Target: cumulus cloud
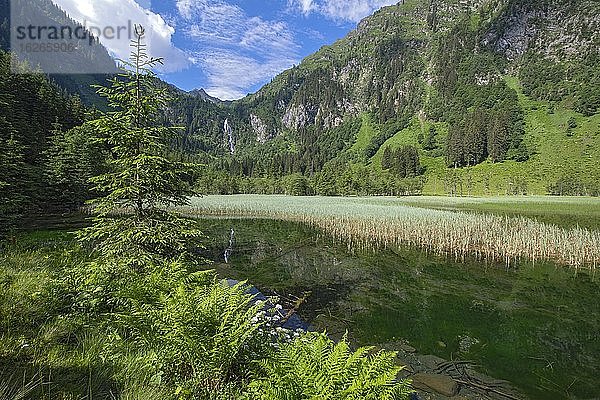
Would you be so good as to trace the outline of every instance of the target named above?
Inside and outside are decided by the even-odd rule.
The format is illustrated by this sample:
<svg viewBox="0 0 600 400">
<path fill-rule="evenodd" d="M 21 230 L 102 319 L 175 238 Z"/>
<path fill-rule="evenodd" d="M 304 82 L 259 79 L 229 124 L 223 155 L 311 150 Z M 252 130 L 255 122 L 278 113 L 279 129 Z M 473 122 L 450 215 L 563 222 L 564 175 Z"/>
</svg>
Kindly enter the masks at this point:
<svg viewBox="0 0 600 400">
<path fill-rule="evenodd" d="M 180 15 L 185 21 L 187 35 L 197 47 L 194 57 L 195 63 L 201 66 L 208 79 L 208 84 L 205 90 L 211 95 L 226 100 L 238 99 L 244 96 L 250 88 L 262 83 L 298 62 L 299 47 L 291 30 L 285 22 L 266 20 L 260 17 L 250 16 L 241 8 L 221 0 L 177 0 L 177 7 Z"/>
<path fill-rule="evenodd" d="M 397 4 L 399 0 L 288 0 L 288 4 L 293 8 L 299 10 L 303 15 L 308 15 L 314 12 L 321 14 L 328 18 L 336 21 L 357 22 L 376 11 L 382 7 L 390 5 Z"/>
<path fill-rule="evenodd" d="M 130 40 L 133 36 L 133 24 L 142 24 L 146 30 L 146 40 L 149 55 L 153 57 L 163 57 L 166 61 L 165 66 L 159 67 L 158 70 L 165 73 L 178 71 L 186 68 L 191 64 L 190 59 L 184 51 L 176 47 L 171 41 L 176 29 L 165 22 L 162 16 L 149 10 L 149 1 L 140 1 L 139 5 L 135 0 L 96 0 L 92 1 L 70 0 L 53 0 L 55 4 L 62 8 L 70 17 L 94 31 L 91 27 L 98 28 L 104 31 L 106 27 L 112 28 L 116 32 L 119 27 L 123 28 L 118 36 L 110 37 L 100 35 L 100 41 L 114 57 L 125 60 L 129 58 L 130 50 Z"/>
</svg>

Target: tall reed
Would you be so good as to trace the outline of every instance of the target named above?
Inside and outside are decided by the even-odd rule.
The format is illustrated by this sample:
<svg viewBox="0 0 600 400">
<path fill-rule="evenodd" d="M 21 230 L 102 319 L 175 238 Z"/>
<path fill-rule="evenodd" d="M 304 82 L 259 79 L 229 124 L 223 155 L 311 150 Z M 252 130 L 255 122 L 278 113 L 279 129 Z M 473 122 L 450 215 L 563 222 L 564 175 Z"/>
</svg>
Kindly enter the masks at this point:
<svg viewBox="0 0 600 400">
<path fill-rule="evenodd" d="M 409 245 L 424 249 L 433 253 L 461 258 L 472 256 L 480 260 L 501 261 L 510 264 L 521 259 L 552 261 L 562 265 L 594 270 L 600 262 L 600 231 L 577 228 L 567 229 L 525 218 L 428 209 L 402 205 L 365 198 L 330 198 L 306 197 L 263 196 L 252 195 L 248 196 L 211 196 L 193 199 L 191 205 L 181 209 L 183 213 L 196 216 L 208 216 L 266 218 L 305 223 L 323 230 L 338 240 L 343 241 L 351 248 L 390 247 Z"/>
</svg>

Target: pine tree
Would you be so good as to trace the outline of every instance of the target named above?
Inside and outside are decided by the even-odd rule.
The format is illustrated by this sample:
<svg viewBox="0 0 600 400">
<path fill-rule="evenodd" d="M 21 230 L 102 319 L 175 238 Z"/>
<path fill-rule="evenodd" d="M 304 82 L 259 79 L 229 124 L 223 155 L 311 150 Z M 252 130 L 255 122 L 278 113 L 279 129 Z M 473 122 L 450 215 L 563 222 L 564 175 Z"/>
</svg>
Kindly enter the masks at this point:
<svg viewBox="0 0 600 400">
<path fill-rule="evenodd" d="M 385 169 L 390 169 L 392 166 L 392 153 L 390 148 L 389 146 L 384 149 L 382 160 L 382 168 Z"/>
<path fill-rule="evenodd" d="M 12 184 L 13 189 L 18 187 L 21 194 L 27 200 L 24 204 L 29 209 L 18 212 L 29 214 L 49 211 L 55 205 L 53 194 L 46 185 L 45 172 L 45 152 L 48 148 L 54 121 L 59 120 L 66 130 L 83 123 L 83 107 L 77 99 L 66 96 L 56 85 L 40 74 L 11 74 L 11 55 L 0 50 L 0 138 L 2 146 L 13 152 L 12 159 L 18 158 L 18 166 L 9 166 L 20 171 L 15 175 L 18 179 L 18 185 Z M 25 71 L 27 66 L 23 64 L 14 64 Z"/>
<path fill-rule="evenodd" d="M 463 142 L 464 128 L 464 122 L 460 121 L 459 123 L 452 123 L 450 126 L 447 138 L 447 162 L 448 166 L 452 167 L 456 167 L 463 166 L 465 158 Z"/>
<path fill-rule="evenodd" d="M 46 153 L 45 172 L 48 185 L 56 204 L 64 210 L 75 210 L 91 198 L 91 178 L 103 172 L 103 160 L 106 159 L 102 146 L 93 139 L 93 132 L 90 126 L 85 124 L 67 131 L 63 132 L 59 124 L 55 124 L 53 135 L 50 140 L 50 146 Z"/>
<path fill-rule="evenodd" d="M 504 161 L 509 145 L 509 123 L 508 116 L 502 112 L 496 112 L 491 122 L 487 140 L 487 150 L 492 162 L 496 163 L 499 162 Z"/>
<path fill-rule="evenodd" d="M 428 131 L 428 133 L 424 140 L 423 145 L 423 149 L 429 151 L 433 150 L 437 148 L 436 133 L 437 133 L 435 127 L 431 126 Z"/>
<path fill-rule="evenodd" d="M 24 161 L 23 148 L 19 142 L 14 138 L 11 125 L 2 117 L 0 117 L 0 241 L 12 235 L 12 233 L 17 227 L 17 223 L 30 206 L 29 197 L 27 194 L 27 187 L 28 168 Z M 9 136 L 7 140 L 5 136 Z"/>
<path fill-rule="evenodd" d="M 187 205 L 189 196 L 193 194 L 189 183 L 197 171 L 194 165 L 173 161 L 166 156 L 168 144 L 177 129 L 157 123 L 159 110 L 165 106 L 166 90 L 155 87 L 156 79 L 152 69 L 158 64 L 162 64 L 162 59 L 151 58 L 147 55 L 143 27 L 136 26 L 130 62 L 125 63 L 119 76 L 112 79 L 110 87 L 100 87 L 98 93 L 107 99 L 112 110 L 89 124 L 102 144 L 106 146 L 112 155 L 107 162 L 108 172 L 92 178 L 95 191 L 106 194 L 90 202 L 96 215 L 93 220 L 93 226 L 80 232 L 80 238 L 85 243 L 91 243 L 102 256 L 123 258 L 133 264 L 156 259 L 169 259 L 188 254 L 201 236 L 194 223 L 168 211 L 169 207 Z"/>
<path fill-rule="evenodd" d="M 573 130 L 577 128 L 578 126 L 577 121 L 574 117 L 570 117 L 568 121 L 567 122 L 567 136 L 571 137 L 572 135 L 573 137 Z"/>
<path fill-rule="evenodd" d="M 477 165 L 486 159 L 487 155 L 487 121 L 485 112 L 481 109 L 477 109 L 469 114 L 467 126 L 468 127 L 464 133 L 463 144 L 466 164 L 470 166 Z"/>
</svg>

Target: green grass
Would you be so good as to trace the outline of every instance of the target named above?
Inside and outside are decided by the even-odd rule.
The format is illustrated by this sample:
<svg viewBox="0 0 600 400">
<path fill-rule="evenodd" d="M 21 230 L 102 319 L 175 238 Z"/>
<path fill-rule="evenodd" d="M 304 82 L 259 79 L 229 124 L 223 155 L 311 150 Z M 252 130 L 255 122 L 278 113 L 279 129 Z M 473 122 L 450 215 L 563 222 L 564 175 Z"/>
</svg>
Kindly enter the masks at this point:
<svg viewBox="0 0 600 400">
<path fill-rule="evenodd" d="M 138 354 L 116 360 L 107 359 L 113 338 L 108 337 L 105 330 L 95 328 L 92 322 L 72 313 L 73 299 L 63 289 L 68 270 L 88 259 L 78 246 L 71 231 L 72 226 L 61 226 L 52 223 L 52 230 L 39 230 L 19 234 L 16 244 L 5 249 L 0 254 L 0 382 L 6 383 L 4 388 L 0 383 L 0 399 L 13 399 L 14 395 L 26 389 L 29 394 L 26 398 L 59 400 L 91 398 L 98 399 L 169 399 L 167 395 L 153 396 L 162 390 L 160 386 L 149 388 L 148 382 L 151 377 L 146 377 L 141 369 L 136 373 L 135 369 L 151 361 Z M 114 378 L 128 369 L 128 379 L 118 384 Z M 135 395 L 141 386 L 145 389 Z"/>
<path fill-rule="evenodd" d="M 528 195 L 544 195 L 548 193 L 548 187 L 564 176 L 575 178 L 585 182 L 600 182 L 600 114 L 587 117 L 558 105 L 552 113 L 549 112 L 550 103 L 535 101 L 524 95 L 519 80 L 509 75 L 505 80 L 509 86 L 517 92 L 520 104 L 525 112 L 525 142 L 531 154 L 531 159 L 525 162 L 506 161 L 498 163 L 485 162 L 477 166 L 453 170 L 446 167 L 444 157 L 432 157 L 430 152 L 421 151 L 422 164 L 426 167 L 427 180 L 424 189 L 424 194 L 439 195 L 449 193 L 446 183 L 454 173 L 462 183 L 461 195 L 490 196 L 511 195 L 517 186 L 525 186 Z M 381 168 L 381 160 L 384 149 L 388 146 L 395 148 L 404 145 L 413 145 L 420 148 L 417 139 L 419 133 L 425 133 L 432 122 L 421 122 L 415 118 L 409 127 L 398 133 L 384 144 L 372 159 L 372 164 L 375 169 Z M 445 146 L 448 127 L 444 124 L 435 124 L 438 135 L 438 145 Z M 570 118 L 574 118 L 578 124 L 570 138 L 567 134 L 567 123 Z"/>
<path fill-rule="evenodd" d="M 417 118 L 413 118 L 410 125 L 408 127 L 397 133 L 391 138 L 386 141 L 372 158 L 371 160 L 373 167 L 377 170 L 381 170 L 381 163 L 384 150 L 388 147 L 392 149 L 396 149 L 403 146 L 410 145 L 417 147 L 419 147 L 418 138 L 419 133 L 424 133 L 424 128 L 421 123 Z"/>
<path fill-rule="evenodd" d="M 372 139 L 379 133 L 371 121 L 371 117 L 367 114 L 363 114 L 361 118 L 362 118 L 362 124 L 357 136 L 356 141 L 350 149 L 350 151 L 362 155 L 371 142 Z"/>
<path fill-rule="evenodd" d="M 10 380 L 13 375 L 19 376 L 21 380 L 40 379 L 46 384 L 37 386 L 34 391 L 35 398 L 41 398 L 50 391 L 69 391 L 73 386 L 73 382 L 88 382 L 91 373 L 86 364 L 70 355 L 67 337 L 76 337 L 76 328 L 57 318 L 63 305 L 62 299 L 50 295 L 52 283 L 61 276 L 66 263 L 72 262 L 73 254 L 68 253 L 74 249 L 71 235 L 65 232 L 55 231 L 39 231 L 23 234 L 18 237 L 16 246 L 11 247 L 0 254 L 0 350 L 0 380 Z M 90 390 L 80 383 L 79 396 L 85 396 Z"/>
<path fill-rule="evenodd" d="M 399 202 L 407 205 L 444 210 L 459 211 L 468 211 L 482 213 L 490 213 L 498 215 L 521 216 L 534 219 L 546 223 L 567 228 L 579 227 L 600 230 L 600 198 L 570 197 L 528 196 L 474 197 L 453 197 L 423 196 L 421 197 L 410 197 L 400 198 Z"/>
</svg>

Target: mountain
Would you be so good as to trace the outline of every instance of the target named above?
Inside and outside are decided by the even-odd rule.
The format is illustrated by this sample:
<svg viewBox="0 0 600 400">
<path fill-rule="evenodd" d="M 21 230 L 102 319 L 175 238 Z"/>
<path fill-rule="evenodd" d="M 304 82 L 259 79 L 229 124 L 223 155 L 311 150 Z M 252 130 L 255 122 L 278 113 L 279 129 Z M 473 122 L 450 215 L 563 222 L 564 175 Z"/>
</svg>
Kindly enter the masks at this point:
<svg viewBox="0 0 600 400">
<path fill-rule="evenodd" d="M 223 101 L 215 97 L 209 95 L 204 89 L 200 88 L 201 89 L 197 89 L 187 92 L 191 95 L 197 97 L 202 100 L 211 102 L 216 104 L 223 103 Z"/>
<path fill-rule="evenodd" d="M 103 46 L 99 43 L 92 45 L 78 46 L 79 51 L 43 52 L 27 52 L 29 66 L 35 67 L 47 63 L 56 67 L 48 76 L 69 93 L 79 96 L 84 104 L 90 106 L 105 107 L 104 101 L 97 96 L 93 85 L 103 85 L 110 76 L 118 72 L 115 62 Z M 19 16 L 19 20 L 23 25 L 69 27 L 74 32 L 82 26 L 71 18 L 50 0 L 30 0 L 16 2 L 11 6 L 19 8 L 11 11 Z M 0 49 L 10 51 L 10 32 L 11 4 L 10 0 L 0 0 Z M 74 71 L 93 71 L 107 71 L 103 73 L 88 74 L 70 73 Z M 60 72 L 58 66 L 68 73 L 55 73 Z"/>
<path fill-rule="evenodd" d="M 186 127 L 181 136 L 173 140 L 176 150 L 207 165 L 205 191 L 229 192 L 246 191 L 282 192 L 281 181 L 305 188 L 299 193 L 340 194 L 396 194 L 421 192 L 443 194 L 511 194 L 515 193 L 600 194 L 600 113 L 600 59 L 600 2 L 589 0 L 407 0 L 368 16 L 346 37 L 306 58 L 300 65 L 281 73 L 256 93 L 234 102 L 223 102 L 208 95 L 202 88 L 187 92 L 163 82 L 173 100 L 163 114 L 163 123 Z M 104 107 L 91 85 L 105 84 L 107 75 L 56 75 L 50 77 L 69 93 L 79 94 L 84 104 Z M 35 0 L 30 7 L 40 15 L 61 23 L 75 23 L 48 0 Z M 102 48 L 73 62 L 114 62 Z M 8 0 L 0 0 L 0 30 L 8 28 Z M 4 33 L 0 45 L 7 46 Z"/>
<path fill-rule="evenodd" d="M 358 169 L 376 175 L 384 174 L 395 161 L 382 166 L 385 150 L 409 146 L 417 148 L 425 174 L 422 178 L 426 192 L 471 194 L 514 193 L 546 193 L 561 181 L 577 182 L 575 192 L 588 193 L 598 190 L 600 149 L 599 131 L 600 79 L 598 50 L 600 46 L 600 2 L 588 0 L 407 0 L 396 5 L 384 8 L 364 20 L 345 38 L 308 57 L 299 65 L 279 75 L 256 93 L 236 102 L 211 106 L 187 100 L 174 106 L 174 114 L 182 117 L 177 122 L 188 121 L 188 137 L 197 137 L 206 156 L 218 159 L 215 169 L 229 169 L 230 174 L 260 177 L 298 173 L 317 179 L 331 170 L 341 174 Z M 237 144 L 235 155 L 231 158 L 224 126 L 226 119 Z"/>
</svg>

